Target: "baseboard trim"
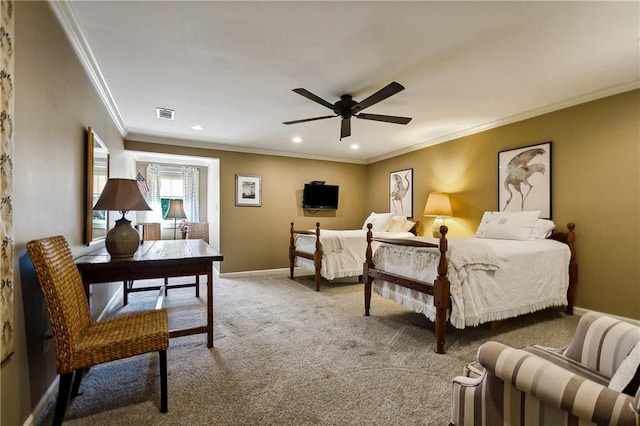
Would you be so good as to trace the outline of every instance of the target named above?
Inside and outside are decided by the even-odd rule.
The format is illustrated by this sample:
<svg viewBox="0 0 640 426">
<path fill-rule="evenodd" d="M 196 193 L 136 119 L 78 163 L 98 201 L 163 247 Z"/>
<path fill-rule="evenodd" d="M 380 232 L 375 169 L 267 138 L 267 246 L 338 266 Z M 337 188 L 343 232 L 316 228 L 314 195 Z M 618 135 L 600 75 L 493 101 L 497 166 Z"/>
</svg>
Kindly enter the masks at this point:
<svg viewBox="0 0 640 426">
<path fill-rule="evenodd" d="M 264 276 L 277 275 L 281 275 L 283 274 L 287 276 L 289 275 L 289 268 L 278 268 L 276 269 L 259 270 L 243 271 L 236 272 L 220 273 L 218 277 L 223 278 L 246 277 L 256 275 Z M 296 271 L 303 270 L 303 268 L 294 268 L 294 275 Z"/>
<path fill-rule="evenodd" d="M 627 322 L 640 327 L 640 320 L 619 316 L 608 313 L 591 310 L 578 307 L 574 307 L 574 315 L 582 316 L 590 312 L 596 313 L 604 315 L 623 321 Z"/>
<path fill-rule="evenodd" d="M 57 375 L 51 383 L 47 390 L 23 425 L 24 426 L 34 426 L 38 424 L 45 411 L 49 405 L 55 398 L 57 393 L 57 389 L 59 384 L 59 375 Z"/>
</svg>

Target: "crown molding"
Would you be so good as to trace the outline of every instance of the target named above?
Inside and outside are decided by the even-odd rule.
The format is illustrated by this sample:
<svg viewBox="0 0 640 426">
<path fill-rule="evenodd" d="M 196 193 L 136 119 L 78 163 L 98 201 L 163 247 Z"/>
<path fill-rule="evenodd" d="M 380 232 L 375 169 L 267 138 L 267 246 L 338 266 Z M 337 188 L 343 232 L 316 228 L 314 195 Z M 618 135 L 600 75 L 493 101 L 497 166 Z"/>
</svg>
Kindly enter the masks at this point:
<svg viewBox="0 0 640 426">
<path fill-rule="evenodd" d="M 614 86 L 584 95 L 568 99 L 555 103 L 476 126 L 425 141 L 400 150 L 393 151 L 383 155 L 367 159 L 365 164 L 370 164 L 422 149 L 431 146 L 443 143 L 489 130 L 549 113 L 599 99 L 633 90 L 640 88 L 640 78 L 633 81 Z"/>
<path fill-rule="evenodd" d="M 75 13 L 69 1 L 65 0 L 49 0 L 49 4 L 51 8 L 56 16 L 89 77 L 123 139 L 127 132 L 123 121 L 115 101 L 112 95 L 96 59 L 84 35 Z"/>
</svg>

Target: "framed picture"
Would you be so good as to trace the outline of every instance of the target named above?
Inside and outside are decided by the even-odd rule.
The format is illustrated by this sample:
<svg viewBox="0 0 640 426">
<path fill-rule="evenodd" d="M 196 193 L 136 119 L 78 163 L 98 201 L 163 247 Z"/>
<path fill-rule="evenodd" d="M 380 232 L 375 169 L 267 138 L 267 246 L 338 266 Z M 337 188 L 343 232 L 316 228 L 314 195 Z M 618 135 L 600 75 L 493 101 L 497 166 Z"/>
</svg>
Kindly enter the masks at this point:
<svg viewBox="0 0 640 426">
<path fill-rule="evenodd" d="M 499 211 L 520 211 L 541 210 L 541 218 L 551 219 L 551 142 L 509 150 L 501 151 L 498 154 L 498 193 Z"/>
<path fill-rule="evenodd" d="M 391 172 L 389 185 L 390 195 L 390 207 L 389 211 L 398 216 L 404 216 L 408 218 L 413 217 L 413 168 Z"/>
<path fill-rule="evenodd" d="M 236 193 L 235 206 L 261 206 L 261 177 L 252 175 L 243 175 L 235 174 L 236 188 Z"/>
</svg>

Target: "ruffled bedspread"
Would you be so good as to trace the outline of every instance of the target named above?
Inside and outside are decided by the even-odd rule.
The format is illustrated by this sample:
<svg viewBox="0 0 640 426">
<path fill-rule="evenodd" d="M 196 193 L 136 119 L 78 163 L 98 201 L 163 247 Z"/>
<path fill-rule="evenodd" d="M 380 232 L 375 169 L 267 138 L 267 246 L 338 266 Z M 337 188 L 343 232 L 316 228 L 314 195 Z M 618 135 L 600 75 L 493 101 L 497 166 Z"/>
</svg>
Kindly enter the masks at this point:
<svg viewBox="0 0 640 426">
<path fill-rule="evenodd" d="M 568 269 L 570 250 L 565 244 L 550 240 L 523 241 L 470 238 L 456 238 L 448 240 L 447 258 L 449 262 L 448 278 L 451 284 L 452 308 L 448 319 L 457 328 L 477 325 L 485 322 L 509 318 L 553 306 L 567 304 L 566 294 L 569 282 Z M 426 282 L 434 282 L 439 256 L 438 249 L 398 246 L 383 244 L 376 250 L 373 260 L 378 269 Z M 387 282 L 374 280 L 373 290 L 384 298 L 393 300 L 412 310 L 423 314 L 433 321 L 436 313 L 431 296 Z M 417 237 L 422 240 L 437 243 L 436 239 Z"/>
</svg>

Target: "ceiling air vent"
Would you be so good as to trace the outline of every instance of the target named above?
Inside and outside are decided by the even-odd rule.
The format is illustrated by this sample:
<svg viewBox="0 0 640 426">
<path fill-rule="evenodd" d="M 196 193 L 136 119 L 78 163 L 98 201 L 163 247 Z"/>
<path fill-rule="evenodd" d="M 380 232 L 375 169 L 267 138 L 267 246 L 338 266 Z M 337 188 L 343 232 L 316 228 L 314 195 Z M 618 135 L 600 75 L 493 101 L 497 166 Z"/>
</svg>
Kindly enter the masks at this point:
<svg viewBox="0 0 640 426">
<path fill-rule="evenodd" d="M 157 114 L 157 118 L 170 120 L 174 120 L 175 112 L 174 110 L 166 108 L 162 108 L 158 107 L 156 108 Z"/>
</svg>

